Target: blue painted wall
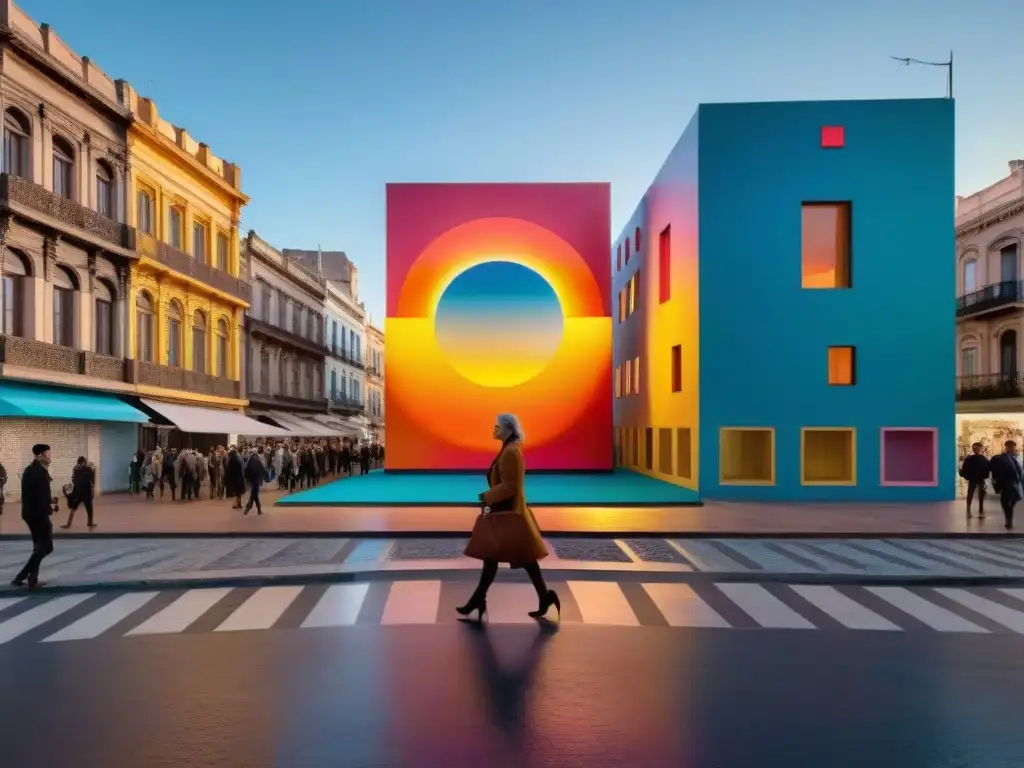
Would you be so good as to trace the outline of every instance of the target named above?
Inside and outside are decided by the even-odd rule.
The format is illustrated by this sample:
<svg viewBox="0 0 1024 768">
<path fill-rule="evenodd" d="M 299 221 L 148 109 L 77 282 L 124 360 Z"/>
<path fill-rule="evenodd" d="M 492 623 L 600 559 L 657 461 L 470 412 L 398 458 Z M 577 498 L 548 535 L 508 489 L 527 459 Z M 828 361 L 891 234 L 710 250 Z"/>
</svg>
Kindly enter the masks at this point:
<svg viewBox="0 0 1024 768">
<path fill-rule="evenodd" d="M 950 99 L 701 105 L 699 158 L 700 382 L 700 492 L 703 498 L 786 500 L 935 500 L 953 497 L 955 337 L 954 298 L 954 104 Z M 801 288 L 801 203 L 808 201 L 852 201 L 852 289 L 810 290 Z M 934 487 L 884 487 L 880 485 L 880 427 L 938 427 L 938 485 Z M 853 426 L 857 428 L 857 487 L 807 487 L 800 484 L 800 428 L 807 426 Z M 760 426 L 776 428 L 775 486 L 719 486 L 719 426 Z M 831 388 L 827 383 L 827 346 L 856 346 L 857 385 Z M 845 126 L 845 148 L 830 151 L 819 146 L 822 125 Z"/>
<path fill-rule="evenodd" d="M 139 449 L 138 425 L 133 423 L 107 422 L 100 422 L 100 457 L 91 456 L 87 457 L 97 464 L 99 486 L 101 493 L 127 491 L 129 487 L 128 470 L 132 454 Z"/>
</svg>

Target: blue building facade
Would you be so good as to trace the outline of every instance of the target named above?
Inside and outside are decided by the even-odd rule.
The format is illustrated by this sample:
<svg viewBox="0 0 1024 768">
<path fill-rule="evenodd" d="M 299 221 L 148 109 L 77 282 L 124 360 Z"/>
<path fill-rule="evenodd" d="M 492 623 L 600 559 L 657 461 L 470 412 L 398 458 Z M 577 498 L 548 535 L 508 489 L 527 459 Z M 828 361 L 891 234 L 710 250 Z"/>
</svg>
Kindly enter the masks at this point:
<svg viewBox="0 0 1024 768">
<path fill-rule="evenodd" d="M 901 501 L 950 499 L 954 494 L 955 434 L 954 269 L 954 101 L 945 99 L 703 105 L 648 192 L 622 237 L 646 231 L 627 268 L 619 268 L 617 241 L 613 246 L 615 290 L 642 305 L 616 326 L 616 434 L 623 465 L 697 489 L 703 498 L 791 501 Z M 632 364 L 631 398 L 624 396 L 620 378 L 626 360 Z"/>
</svg>

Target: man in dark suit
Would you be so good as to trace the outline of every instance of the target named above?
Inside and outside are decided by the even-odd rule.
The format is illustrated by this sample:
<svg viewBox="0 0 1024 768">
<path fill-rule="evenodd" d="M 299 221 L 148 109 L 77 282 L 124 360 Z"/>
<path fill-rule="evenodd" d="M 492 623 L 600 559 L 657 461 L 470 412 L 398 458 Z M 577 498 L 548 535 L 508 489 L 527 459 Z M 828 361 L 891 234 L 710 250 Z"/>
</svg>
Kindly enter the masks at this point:
<svg viewBox="0 0 1024 768">
<path fill-rule="evenodd" d="M 1000 502 L 1004 512 L 1006 530 L 1013 529 L 1014 506 L 1024 497 L 1024 469 L 1017 455 L 1017 447 L 1015 441 L 1007 441 L 1004 445 L 1004 452 L 994 457 L 990 463 L 990 467 L 994 490 L 1000 494 Z"/>
<path fill-rule="evenodd" d="M 22 516 L 29 528 L 33 543 L 33 551 L 27 563 L 12 582 L 12 586 L 22 587 L 27 580 L 30 589 L 35 589 L 43 585 L 39 580 L 39 570 L 42 560 L 53 551 L 51 514 L 52 514 L 51 478 L 48 469 L 51 459 L 49 445 L 37 444 L 32 449 L 35 459 L 24 471 L 21 478 L 22 506 Z"/>
<path fill-rule="evenodd" d="M 972 453 L 964 459 L 959 474 L 968 484 L 966 502 L 967 519 L 972 517 L 971 506 L 973 498 L 977 495 L 978 500 L 979 518 L 984 518 L 984 501 L 986 493 L 985 483 L 990 474 L 990 460 L 983 455 L 983 445 L 979 442 L 975 442 L 972 446 Z"/>
</svg>

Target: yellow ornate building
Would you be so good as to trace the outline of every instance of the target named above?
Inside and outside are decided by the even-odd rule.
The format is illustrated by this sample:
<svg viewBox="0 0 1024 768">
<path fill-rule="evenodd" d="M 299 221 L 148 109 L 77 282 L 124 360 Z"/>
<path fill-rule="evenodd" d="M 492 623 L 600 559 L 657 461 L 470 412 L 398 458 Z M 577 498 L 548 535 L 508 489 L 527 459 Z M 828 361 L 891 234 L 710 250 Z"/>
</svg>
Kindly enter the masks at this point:
<svg viewBox="0 0 1024 768">
<path fill-rule="evenodd" d="M 127 223 L 135 228 L 138 262 L 132 265 L 126 296 L 131 315 L 128 325 L 128 347 L 137 367 L 138 395 L 159 400 L 238 410 L 247 404 L 242 383 L 244 314 L 251 296 L 250 286 L 240 277 L 239 216 L 248 198 L 241 190 L 241 171 L 237 166 L 214 155 L 206 144 L 196 142 L 186 131 L 161 118 L 153 101 L 139 96 L 128 83 L 118 81 L 119 97 L 132 115 L 128 132 Z"/>
</svg>

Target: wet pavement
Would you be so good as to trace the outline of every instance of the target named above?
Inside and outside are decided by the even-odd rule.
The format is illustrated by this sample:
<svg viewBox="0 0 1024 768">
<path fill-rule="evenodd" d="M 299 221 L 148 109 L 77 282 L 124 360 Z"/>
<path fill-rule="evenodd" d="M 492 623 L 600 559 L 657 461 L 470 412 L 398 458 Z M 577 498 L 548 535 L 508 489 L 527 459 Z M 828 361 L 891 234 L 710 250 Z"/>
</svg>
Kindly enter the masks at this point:
<svg viewBox="0 0 1024 768">
<path fill-rule="evenodd" d="M 41 642 L 0 646 L 0 747 L 3 765 L 54 768 L 188 766 L 192 768 L 397 768 L 472 766 L 590 768 L 745 768 L 749 766 L 856 768 L 1007 768 L 1019 766 L 1024 744 L 1018 709 L 1024 687 L 1024 641 L 1020 636 L 867 633 L 533 625 L 477 627 L 449 623 L 434 625 L 372 626 L 262 632 L 232 631 L 125 637 L 105 636 L 88 643 Z"/>
</svg>

